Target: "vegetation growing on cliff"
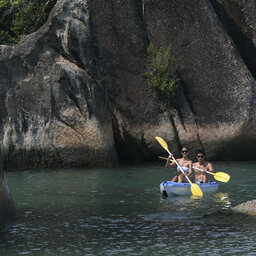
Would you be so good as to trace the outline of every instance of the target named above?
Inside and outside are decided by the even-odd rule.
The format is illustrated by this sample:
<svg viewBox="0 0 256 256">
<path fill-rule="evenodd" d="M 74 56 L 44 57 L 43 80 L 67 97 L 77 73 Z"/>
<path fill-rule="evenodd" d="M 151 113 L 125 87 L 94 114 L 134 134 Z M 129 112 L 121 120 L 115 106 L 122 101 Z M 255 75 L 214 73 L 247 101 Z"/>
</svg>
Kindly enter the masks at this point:
<svg viewBox="0 0 256 256">
<path fill-rule="evenodd" d="M 154 88 L 158 94 L 167 104 L 171 104 L 172 101 L 178 88 L 179 82 L 176 60 L 171 51 L 171 47 L 164 49 L 162 48 L 158 49 L 152 45 L 147 48 L 146 71 L 146 76 L 148 84 Z"/>
<path fill-rule="evenodd" d="M 36 30 L 45 23 L 52 8 L 55 4 L 57 0 L 0 0 L 0 44 L 4 44 L 13 45 L 19 42 L 24 35 L 34 32 Z"/>
</svg>

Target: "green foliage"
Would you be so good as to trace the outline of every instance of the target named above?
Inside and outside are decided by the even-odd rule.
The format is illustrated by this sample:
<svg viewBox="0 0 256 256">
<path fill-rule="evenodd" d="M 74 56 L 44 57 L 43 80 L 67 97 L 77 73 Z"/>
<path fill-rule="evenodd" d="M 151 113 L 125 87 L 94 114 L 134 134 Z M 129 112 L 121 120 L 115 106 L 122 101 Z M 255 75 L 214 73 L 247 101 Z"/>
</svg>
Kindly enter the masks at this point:
<svg viewBox="0 0 256 256">
<path fill-rule="evenodd" d="M 16 36 L 17 37 L 17 41 L 19 41 L 22 36 L 26 34 L 28 34 L 32 32 L 42 23 L 41 20 L 45 20 L 43 16 L 42 17 L 42 12 L 44 7 L 43 3 L 30 2 L 26 5 L 19 5 L 17 11 L 13 20 L 11 29 Z"/>
<path fill-rule="evenodd" d="M 8 1 L 4 0 L 0 0 L 0 8 L 6 8 L 8 5 Z"/>
<path fill-rule="evenodd" d="M 146 66 L 147 69 L 145 74 L 147 79 L 148 84 L 152 86 L 160 96 L 167 104 L 171 104 L 179 85 L 179 81 L 177 69 L 176 61 L 175 57 L 171 54 L 171 49 L 169 46 L 165 51 L 163 48 L 157 49 L 153 45 L 149 45 L 147 49 L 147 53 Z"/>
<path fill-rule="evenodd" d="M 32 33 L 45 23 L 52 8 L 57 0 L 0 0 L 0 44 L 7 44 L 12 45 L 18 43 L 23 36 L 27 34 Z"/>
</svg>

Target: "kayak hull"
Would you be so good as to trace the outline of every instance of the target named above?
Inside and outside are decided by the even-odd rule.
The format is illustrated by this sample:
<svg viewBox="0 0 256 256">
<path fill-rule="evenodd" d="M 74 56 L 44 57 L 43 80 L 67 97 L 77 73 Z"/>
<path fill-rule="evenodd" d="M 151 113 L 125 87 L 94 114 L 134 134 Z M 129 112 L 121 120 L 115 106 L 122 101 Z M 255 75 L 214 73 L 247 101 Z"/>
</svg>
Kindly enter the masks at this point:
<svg viewBox="0 0 256 256">
<path fill-rule="evenodd" d="M 190 183 L 181 183 L 169 181 L 165 181 L 160 184 L 160 193 L 166 197 L 176 194 L 177 195 L 192 195 Z M 204 194 L 208 194 L 217 192 L 218 190 L 219 184 L 215 182 L 211 182 L 207 183 L 203 183 L 197 184 L 200 188 Z"/>
</svg>

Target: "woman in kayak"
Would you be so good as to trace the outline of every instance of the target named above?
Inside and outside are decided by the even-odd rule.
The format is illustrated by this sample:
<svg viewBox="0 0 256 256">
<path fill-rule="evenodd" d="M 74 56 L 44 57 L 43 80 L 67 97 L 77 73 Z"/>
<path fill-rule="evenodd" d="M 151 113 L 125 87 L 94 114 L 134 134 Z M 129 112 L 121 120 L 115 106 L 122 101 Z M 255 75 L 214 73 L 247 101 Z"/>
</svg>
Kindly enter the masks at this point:
<svg viewBox="0 0 256 256">
<path fill-rule="evenodd" d="M 189 153 L 187 148 L 185 147 L 183 147 L 181 151 L 182 155 L 182 158 L 176 159 L 176 160 L 180 166 L 181 166 L 184 173 L 184 175 L 180 169 L 179 171 L 179 167 L 177 167 L 178 175 L 173 178 L 172 181 L 175 182 L 184 183 L 188 182 L 185 176 L 185 175 L 189 177 L 191 180 L 192 172 L 192 160 L 189 159 L 188 155 Z M 168 168 L 176 166 L 176 163 L 174 162 L 170 162 L 170 161 L 173 156 L 171 153 L 167 159 L 166 164 L 166 168 Z"/>
<path fill-rule="evenodd" d="M 205 155 L 203 151 L 199 150 L 197 153 L 197 157 L 198 161 L 199 162 L 193 163 L 193 166 L 202 170 L 204 171 L 202 171 L 194 169 L 195 173 L 195 182 L 198 183 L 207 183 L 209 178 L 206 172 L 206 171 L 213 172 L 213 168 L 211 163 L 205 161 Z"/>
</svg>

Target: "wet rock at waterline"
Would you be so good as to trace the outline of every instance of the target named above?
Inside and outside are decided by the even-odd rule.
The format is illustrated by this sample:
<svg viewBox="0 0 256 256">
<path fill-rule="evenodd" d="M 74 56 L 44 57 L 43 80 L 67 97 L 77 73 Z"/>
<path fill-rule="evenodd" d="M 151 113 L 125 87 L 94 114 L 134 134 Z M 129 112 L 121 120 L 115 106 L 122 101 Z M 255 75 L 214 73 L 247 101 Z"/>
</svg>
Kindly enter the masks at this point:
<svg viewBox="0 0 256 256">
<path fill-rule="evenodd" d="M 244 16 L 254 18 L 255 8 L 249 8 L 255 1 L 234 1 L 229 6 L 225 0 L 198 1 L 196 4 L 191 0 L 107 1 L 62 0 L 56 3 L 46 24 L 34 33 L 23 38 L 18 46 L 0 46 L 0 99 L 2 103 L 0 110 L 0 141 L 6 168 L 65 166 L 110 166 L 118 163 L 118 159 L 134 162 L 157 159 L 158 155 L 163 154 L 163 150 L 153 137 L 160 136 L 166 140 L 173 153 L 177 155 L 181 145 L 190 146 L 193 152 L 202 147 L 209 159 L 253 159 L 256 154 L 256 126 L 256 91 L 255 75 L 252 69 L 255 57 L 253 49 L 255 36 L 255 22 L 249 21 Z M 172 106 L 167 107 L 147 84 L 145 77 L 145 66 L 146 50 L 150 42 L 158 47 L 171 45 L 173 53 L 176 57 L 182 84 Z M 236 39 L 244 35 L 242 43 Z M 236 3 L 236 12 L 230 7 Z"/>
<path fill-rule="evenodd" d="M 244 203 L 238 205 L 230 209 L 234 212 L 239 213 L 256 216 L 256 200 L 250 200 L 252 201 L 248 201 Z"/>
<path fill-rule="evenodd" d="M 16 215 L 12 199 L 4 173 L 4 171 L 2 167 L 2 163 L 1 162 L 0 164 L 0 210 L 0 230 L 1 230 L 7 227 L 12 224 L 16 221 Z"/>
<path fill-rule="evenodd" d="M 16 221 L 16 215 L 11 196 L 5 177 L 2 177 L 0 183 L 0 198 L 1 202 L 0 207 L 0 230 L 5 229 L 3 228 L 7 227 L 12 224 Z"/>
</svg>

